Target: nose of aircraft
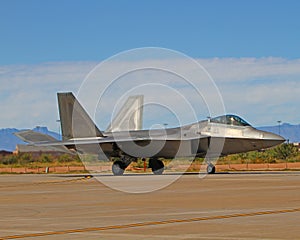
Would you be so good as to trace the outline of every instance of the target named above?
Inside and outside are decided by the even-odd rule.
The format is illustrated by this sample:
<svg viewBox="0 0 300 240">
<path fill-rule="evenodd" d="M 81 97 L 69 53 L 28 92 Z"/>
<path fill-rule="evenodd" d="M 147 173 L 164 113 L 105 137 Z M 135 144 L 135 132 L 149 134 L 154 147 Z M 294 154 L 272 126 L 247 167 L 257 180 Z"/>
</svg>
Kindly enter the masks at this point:
<svg viewBox="0 0 300 240">
<path fill-rule="evenodd" d="M 265 147 L 270 147 L 275 146 L 282 143 L 286 141 L 282 136 L 272 133 L 266 132 L 264 132 L 263 137 Z"/>
<path fill-rule="evenodd" d="M 268 132 L 264 132 L 264 139 L 272 140 L 282 142 L 286 141 L 285 140 L 283 137 L 277 134 L 272 133 Z"/>
</svg>

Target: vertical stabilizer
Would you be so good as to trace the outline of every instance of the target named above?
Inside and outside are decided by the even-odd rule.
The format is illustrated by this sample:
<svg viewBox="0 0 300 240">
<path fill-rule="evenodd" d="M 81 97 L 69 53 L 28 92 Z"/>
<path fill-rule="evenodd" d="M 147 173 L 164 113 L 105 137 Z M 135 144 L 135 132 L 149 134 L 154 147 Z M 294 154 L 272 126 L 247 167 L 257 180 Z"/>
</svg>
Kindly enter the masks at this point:
<svg viewBox="0 0 300 240">
<path fill-rule="evenodd" d="M 133 130 L 141 130 L 142 128 L 143 114 L 143 110 L 144 96 L 142 95 L 136 95 L 134 96 L 130 96 L 120 110 L 106 130 L 106 132 L 126 131 Z"/>
<path fill-rule="evenodd" d="M 95 137 L 103 137 L 103 135 L 87 113 L 75 97 L 70 91 L 66 93 L 57 93 L 60 118 L 62 134 L 63 140 L 67 140 L 72 138 Z"/>
</svg>

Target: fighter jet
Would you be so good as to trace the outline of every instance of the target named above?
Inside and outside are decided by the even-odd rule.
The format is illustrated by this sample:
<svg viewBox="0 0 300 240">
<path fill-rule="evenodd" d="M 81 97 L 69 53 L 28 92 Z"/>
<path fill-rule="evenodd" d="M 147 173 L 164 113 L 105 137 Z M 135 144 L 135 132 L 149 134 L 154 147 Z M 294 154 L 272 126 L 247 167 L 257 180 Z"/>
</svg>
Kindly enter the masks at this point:
<svg viewBox="0 0 300 240">
<path fill-rule="evenodd" d="M 65 93 L 58 93 L 58 103 L 62 133 L 62 141 L 56 140 L 44 134 L 27 131 L 17 133 L 16 135 L 25 141 L 37 146 L 46 146 L 57 147 L 74 150 L 78 153 L 85 153 L 98 154 L 100 158 L 115 159 L 112 165 L 112 171 L 114 175 L 122 175 L 131 162 L 141 158 L 150 161 L 148 165 L 154 174 L 162 174 L 165 167 L 161 158 L 192 157 L 205 157 L 207 164 L 207 173 L 211 174 L 215 173 L 215 167 L 212 160 L 225 155 L 269 148 L 284 142 L 286 140 L 278 135 L 256 129 L 244 120 L 238 116 L 231 114 L 210 118 L 191 124 L 174 128 L 170 128 L 147 130 L 142 130 L 143 100 L 143 96 L 133 96 L 128 99 L 115 118 L 105 131 L 100 131 L 83 107 L 71 92 Z"/>
</svg>

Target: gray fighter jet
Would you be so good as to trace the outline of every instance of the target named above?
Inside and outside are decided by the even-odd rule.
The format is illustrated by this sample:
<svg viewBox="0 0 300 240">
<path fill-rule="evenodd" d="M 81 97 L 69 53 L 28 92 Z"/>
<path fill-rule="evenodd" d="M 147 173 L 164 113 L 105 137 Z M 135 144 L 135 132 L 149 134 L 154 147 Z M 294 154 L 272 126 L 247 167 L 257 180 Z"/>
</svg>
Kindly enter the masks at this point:
<svg viewBox="0 0 300 240">
<path fill-rule="evenodd" d="M 58 147 L 68 149 L 72 149 L 79 153 L 87 153 L 98 154 L 100 158 L 105 159 L 118 158 L 113 162 L 112 169 L 113 175 L 122 175 L 131 162 L 137 160 L 138 158 L 149 159 L 149 168 L 151 168 L 154 174 L 162 174 L 164 170 L 164 165 L 160 158 L 195 157 L 203 156 L 207 162 L 207 173 L 215 173 L 214 159 L 225 155 L 269 148 L 284 142 L 286 140 L 278 135 L 263 131 L 257 130 L 241 118 L 235 115 L 223 115 L 180 127 L 164 129 L 142 130 L 143 96 L 135 96 L 129 97 L 127 101 L 116 116 L 105 132 L 100 131 L 93 121 L 72 93 L 58 93 L 58 101 L 63 141 L 58 141 L 46 135 L 29 131 L 20 132 L 16 134 L 21 139 L 37 146 L 45 146 Z"/>
</svg>

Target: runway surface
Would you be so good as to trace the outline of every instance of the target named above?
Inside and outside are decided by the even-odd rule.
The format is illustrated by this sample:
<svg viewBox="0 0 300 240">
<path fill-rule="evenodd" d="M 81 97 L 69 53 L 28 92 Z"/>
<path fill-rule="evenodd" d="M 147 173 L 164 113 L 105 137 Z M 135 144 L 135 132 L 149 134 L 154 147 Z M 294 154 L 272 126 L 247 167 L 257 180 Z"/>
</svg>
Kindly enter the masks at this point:
<svg viewBox="0 0 300 240">
<path fill-rule="evenodd" d="M 93 178 L 77 175 L 0 175 L 0 239 L 248 239 L 300 239 L 300 172 L 246 173 L 215 174 L 200 178 L 195 174 L 184 175 L 168 186 L 156 191 L 136 194 L 119 191 L 109 188 Z M 101 176 L 100 179 L 105 179 L 105 184 L 117 183 L 124 187 L 127 183 L 140 189 L 142 185 L 157 184 L 173 175 L 158 176 L 137 174 L 119 177 L 107 176 Z"/>
</svg>

